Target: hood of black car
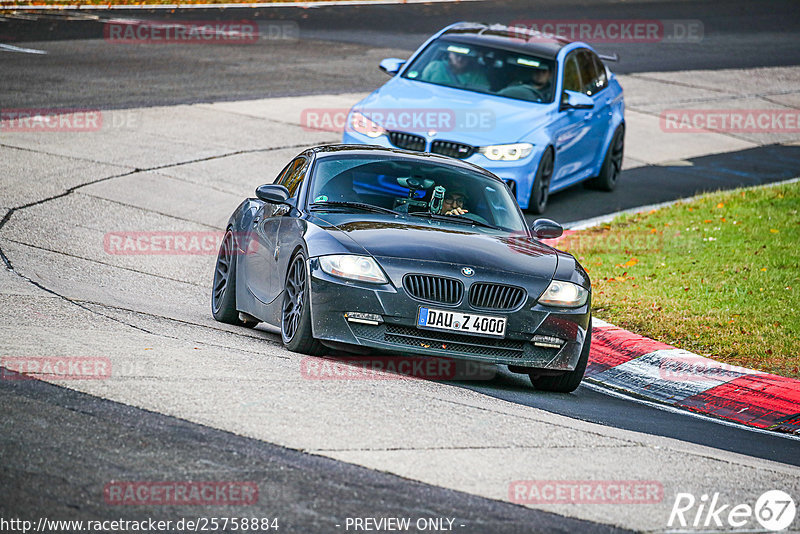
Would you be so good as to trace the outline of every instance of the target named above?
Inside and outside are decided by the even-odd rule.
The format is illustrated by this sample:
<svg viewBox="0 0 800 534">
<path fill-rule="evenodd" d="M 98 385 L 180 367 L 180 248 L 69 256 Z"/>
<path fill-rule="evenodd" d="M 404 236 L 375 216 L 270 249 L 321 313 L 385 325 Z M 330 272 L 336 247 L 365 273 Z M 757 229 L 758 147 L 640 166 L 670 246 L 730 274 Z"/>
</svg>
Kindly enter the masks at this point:
<svg viewBox="0 0 800 534">
<path fill-rule="evenodd" d="M 479 229 L 470 226 L 423 219 L 418 221 L 399 220 L 383 217 L 367 217 L 354 220 L 351 214 L 326 213 L 323 219 L 333 226 L 327 229 L 341 239 L 346 237 L 374 257 L 440 262 L 479 269 L 491 269 L 549 278 L 554 274 L 557 263 L 557 256 L 551 248 L 522 233 L 518 235 Z"/>
</svg>

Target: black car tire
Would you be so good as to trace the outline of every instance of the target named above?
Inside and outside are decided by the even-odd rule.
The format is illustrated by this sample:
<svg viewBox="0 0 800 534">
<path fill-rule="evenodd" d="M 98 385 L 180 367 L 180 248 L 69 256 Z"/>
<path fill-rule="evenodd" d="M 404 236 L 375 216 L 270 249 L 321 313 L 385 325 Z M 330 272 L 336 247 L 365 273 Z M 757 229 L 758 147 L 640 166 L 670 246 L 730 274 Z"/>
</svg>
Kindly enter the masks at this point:
<svg viewBox="0 0 800 534">
<path fill-rule="evenodd" d="M 548 148 L 542 156 L 537 169 L 533 185 L 531 189 L 527 211 L 534 214 L 541 214 L 545 211 L 549 195 L 549 189 L 552 176 L 554 159 L 552 149 Z"/>
<path fill-rule="evenodd" d="M 287 349 L 293 352 L 311 355 L 319 355 L 325 352 L 325 347 L 313 337 L 311 321 L 310 300 L 310 292 L 306 266 L 306 256 L 301 250 L 292 259 L 287 270 L 281 312 L 281 338 Z"/>
<path fill-rule="evenodd" d="M 624 154 L 624 136 L 625 130 L 622 124 L 616 130 L 607 150 L 599 175 L 586 182 L 588 187 L 605 191 L 613 191 L 616 186 L 618 178 L 621 172 L 622 162 Z"/>
<path fill-rule="evenodd" d="M 235 238 L 230 227 L 226 232 L 219 249 L 213 281 L 211 305 L 213 318 L 220 322 L 241 326 L 255 327 L 257 323 L 241 321 L 236 305 L 236 270 L 237 256 Z"/>
<path fill-rule="evenodd" d="M 534 373 L 530 373 L 530 378 L 533 385 L 536 389 L 545 391 L 565 393 L 569 393 L 578 388 L 583 379 L 588 361 L 591 343 L 591 318 L 579 360 L 574 370 L 559 375 L 543 376 L 538 376 Z"/>
</svg>

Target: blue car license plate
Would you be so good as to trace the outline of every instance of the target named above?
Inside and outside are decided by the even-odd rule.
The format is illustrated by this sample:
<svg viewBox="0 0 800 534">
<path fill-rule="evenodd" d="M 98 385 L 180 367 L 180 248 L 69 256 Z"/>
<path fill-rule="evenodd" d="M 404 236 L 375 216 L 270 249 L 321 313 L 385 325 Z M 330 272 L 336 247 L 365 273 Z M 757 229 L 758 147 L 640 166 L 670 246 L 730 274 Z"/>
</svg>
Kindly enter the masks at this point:
<svg viewBox="0 0 800 534">
<path fill-rule="evenodd" d="M 458 311 L 433 309 L 420 307 L 417 322 L 418 328 L 423 328 L 489 336 L 504 337 L 506 326 L 506 317 L 487 316 L 465 313 Z"/>
</svg>

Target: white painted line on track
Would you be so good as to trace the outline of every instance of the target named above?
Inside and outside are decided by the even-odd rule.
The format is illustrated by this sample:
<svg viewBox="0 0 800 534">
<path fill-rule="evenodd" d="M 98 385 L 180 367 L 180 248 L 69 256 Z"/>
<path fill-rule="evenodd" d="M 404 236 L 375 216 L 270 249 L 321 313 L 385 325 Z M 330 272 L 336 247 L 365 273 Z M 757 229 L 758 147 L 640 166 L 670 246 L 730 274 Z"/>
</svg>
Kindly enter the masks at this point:
<svg viewBox="0 0 800 534">
<path fill-rule="evenodd" d="M 616 390 L 612 390 L 595 383 L 590 379 L 584 379 L 581 385 L 593 391 L 611 396 L 622 400 L 629 401 L 645 405 L 659 410 L 691 417 L 753 432 L 798 441 L 800 441 L 800 435 L 791 434 L 747 426 L 736 422 L 720 419 L 683 409 L 650 401 L 633 396 L 625 394 Z"/>
<path fill-rule="evenodd" d="M 0 50 L 12 52 L 16 52 L 34 54 L 38 54 L 40 55 L 49 53 L 47 51 L 28 48 L 24 48 L 11 45 L 5 44 L 0 43 Z"/>
<path fill-rule="evenodd" d="M 80 10 L 84 9 L 91 10 L 144 10 L 211 9 L 250 8 L 309 8 L 347 6 L 360 6 L 409 4 L 480 2 L 486 0 L 327 0 L 316 2 L 266 2 L 244 3 L 206 4 L 175 4 L 141 5 L 116 5 L 64 4 L 29 6 L 13 6 L 13 10 Z"/>
</svg>

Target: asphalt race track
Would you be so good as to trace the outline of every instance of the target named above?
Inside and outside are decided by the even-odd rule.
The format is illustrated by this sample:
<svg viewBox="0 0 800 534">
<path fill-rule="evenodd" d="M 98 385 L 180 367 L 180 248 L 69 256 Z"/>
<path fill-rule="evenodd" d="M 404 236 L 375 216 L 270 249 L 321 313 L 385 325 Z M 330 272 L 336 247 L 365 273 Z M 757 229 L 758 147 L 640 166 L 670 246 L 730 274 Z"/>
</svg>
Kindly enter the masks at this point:
<svg viewBox="0 0 800 534">
<path fill-rule="evenodd" d="M 54 384 L 24 380 L 0 380 L 0 517 L 63 519 L 228 516 L 280 517 L 282 532 L 343 532 L 346 517 L 454 517 L 457 532 L 619 532 L 618 525 L 637 530 L 666 530 L 665 516 L 677 491 L 725 491 L 736 502 L 752 501 L 766 489 L 783 489 L 800 497 L 800 440 L 662 410 L 584 386 L 572 395 L 543 394 L 530 388 L 526 377 L 501 371 L 490 381 L 453 383 L 395 380 L 353 385 L 311 383 L 296 376 L 299 357 L 282 349 L 277 334 L 262 327 L 250 332 L 214 323 L 207 305 L 213 256 L 146 261 L 111 258 L 94 249 L 99 234 L 119 228 L 219 229 L 243 192 L 269 180 L 303 144 L 336 142 L 335 133 L 302 131 L 297 125 L 276 122 L 257 130 L 254 116 L 241 112 L 241 129 L 213 103 L 286 97 L 318 97 L 371 91 L 388 79 L 376 67 L 382 57 L 405 57 L 432 32 L 455 20 L 511 21 L 536 17 L 550 19 L 687 19 L 703 21 L 703 45 L 671 43 L 600 45 L 599 50 L 621 55 L 613 70 L 623 75 L 800 66 L 800 4 L 792 2 L 707 1 L 580 2 L 546 0 L 535 4 L 520 1 L 244 10 L 180 13 L 95 11 L 101 17 L 161 18 L 290 21 L 297 24 L 300 38 L 241 46 L 111 46 L 102 39 L 102 24 L 84 17 L 42 16 L 0 21 L 0 43 L 48 51 L 46 56 L 0 49 L 0 104 L 4 108 L 53 108 L 148 109 L 146 121 L 171 120 L 172 106 L 199 119 L 194 127 L 171 127 L 133 145 L 57 143 L 0 134 L 0 254 L 7 268 L 0 275 L 0 355 L 103 354 L 131 368 L 109 384 Z M 778 141 L 658 164 L 629 165 L 612 195 L 576 187 L 553 196 L 546 216 L 565 223 L 687 197 L 706 191 L 781 181 L 800 175 L 800 144 Z M 528 508 L 508 502 L 508 482 L 527 478 L 578 479 L 591 464 L 590 478 L 663 479 L 665 498 L 658 511 L 562 506 Z M 109 506 L 102 501 L 103 486 L 112 480 L 199 480 L 253 480 L 260 489 L 255 507 Z"/>
</svg>

